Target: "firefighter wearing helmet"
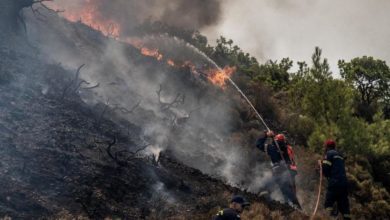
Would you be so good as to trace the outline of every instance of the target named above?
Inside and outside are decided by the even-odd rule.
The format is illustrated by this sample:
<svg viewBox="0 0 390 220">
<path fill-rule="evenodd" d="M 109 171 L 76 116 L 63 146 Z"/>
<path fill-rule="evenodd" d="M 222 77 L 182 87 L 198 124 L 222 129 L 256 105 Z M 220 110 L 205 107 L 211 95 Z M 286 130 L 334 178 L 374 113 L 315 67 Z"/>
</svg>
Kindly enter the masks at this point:
<svg viewBox="0 0 390 220">
<path fill-rule="evenodd" d="M 295 157 L 293 149 L 291 145 L 287 143 L 285 136 L 282 134 L 277 134 L 274 139 L 278 143 L 279 147 L 283 154 L 283 159 L 284 159 L 288 169 L 291 176 L 292 181 L 292 185 L 295 195 L 296 193 L 296 187 L 295 178 L 298 173 L 297 168 L 296 162 L 295 161 Z"/>
<path fill-rule="evenodd" d="M 339 210 L 345 219 L 351 219 L 350 212 L 348 197 L 348 181 L 346 175 L 344 158 L 336 149 L 336 142 L 333 140 L 327 140 L 324 144 L 325 152 L 325 156 L 323 160 L 318 162 L 322 163 L 322 170 L 324 175 L 327 179 L 328 183 L 325 201 L 325 209 L 333 216 L 337 216 Z M 337 205 L 338 210 L 334 209 L 334 204 L 338 204 Z"/>
<path fill-rule="evenodd" d="M 281 191 L 283 195 L 285 202 L 290 204 L 300 209 L 301 207 L 298 200 L 296 196 L 295 183 L 294 179 L 296 174 L 297 174 L 295 161 L 294 160 L 292 148 L 287 144 L 285 136 L 281 134 L 276 135 L 276 137 L 272 131 L 264 131 L 264 134 L 257 140 L 256 145 L 261 151 L 266 153 L 270 157 L 271 161 L 273 177 L 273 181 L 277 184 Z M 271 139 L 272 141 L 268 145 L 267 140 Z"/>
</svg>

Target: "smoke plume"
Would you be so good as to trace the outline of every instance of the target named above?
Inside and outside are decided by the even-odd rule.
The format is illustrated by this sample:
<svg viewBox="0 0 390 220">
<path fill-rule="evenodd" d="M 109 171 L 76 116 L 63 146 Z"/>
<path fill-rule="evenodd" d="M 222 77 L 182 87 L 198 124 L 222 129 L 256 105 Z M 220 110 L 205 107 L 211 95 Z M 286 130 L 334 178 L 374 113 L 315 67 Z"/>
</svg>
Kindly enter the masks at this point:
<svg viewBox="0 0 390 220">
<path fill-rule="evenodd" d="M 110 21 L 118 25 L 121 31 L 120 35 L 126 35 L 130 34 L 133 28 L 141 24 L 147 20 L 162 22 L 169 25 L 189 29 L 193 29 L 197 30 L 217 23 L 219 19 L 221 11 L 221 4 L 220 0 L 132 0 L 117 0 L 113 1 L 109 0 L 57 0 L 52 3 L 48 3 L 49 6 L 54 7 L 61 10 L 65 10 L 64 14 L 72 16 L 74 20 L 83 19 L 83 15 L 87 14 L 86 19 L 96 20 L 100 23 Z"/>
<path fill-rule="evenodd" d="M 240 114 L 233 106 L 237 105 L 237 100 L 231 99 L 235 95 L 226 94 L 209 84 L 202 83 L 201 75 L 194 73 L 192 69 L 186 70 L 173 68 L 153 58 L 142 56 L 136 48 L 101 34 L 80 23 L 70 23 L 54 14 L 46 15 L 44 22 L 35 18 L 33 13 L 26 13 L 27 21 L 27 31 L 31 43 L 40 49 L 42 58 L 53 63 L 58 63 L 72 71 L 82 64 L 86 64 L 79 77 L 94 85 L 99 84 L 100 86 L 92 90 L 83 91 L 80 95 L 86 103 L 92 107 L 104 103 L 111 108 L 116 106 L 131 110 L 140 100 L 142 104 L 131 114 L 122 114 L 117 111 L 121 118 L 137 126 L 142 130 L 143 137 L 137 137 L 150 144 L 148 151 L 157 157 L 161 151 L 168 151 L 181 162 L 223 180 L 232 185 L 255 192 L 263 189 L 270 178 L 265 157 L 261 157 L 257 149 L 252 144 L 241 140 L 244 135 L 237 132 L 236 124 L 242 124 Z M 180 58 L 191 61 L 196 68 L 210 65 L 209 61 L 200 55 L 198 51 L 183 41 L 166 35 L 144 37 L 143 41 L 158 48 L 164 55 L 175 59 Z M 170 103 L 178 97 L 185 97 L 182 102 L 166 107 L 161 103 Z M 236 128 L 236 136 L 232 135 Z"/>
<path fill-rule="evenodd" d="M 386 0 L 369 1 L 361 0 L 346 0 L 342 1 L 332 0 L 325 1 L 315 0 L 282 0 L 278 1 L 270 0 L 247 0 L 243 1 L 227 0 L 223 4 L 220 22 L 215 26 L 206 28 L 201 32 L 208 36 L 212 41 L 221 35 L 234 40 L 236 44 L 262 61 L 280 59 L 284 57 L 289 57 L 296 61 L 309 61 L 315 47 L 318 46 L 323 49 L 325 55 L 329 60 L 333 71 L 337 73 L 337 59 L 349 59 L 359 56 L 367 55 L 390 61 L 390 43 L 389 18 L 390 1 Z"/>
</svg>

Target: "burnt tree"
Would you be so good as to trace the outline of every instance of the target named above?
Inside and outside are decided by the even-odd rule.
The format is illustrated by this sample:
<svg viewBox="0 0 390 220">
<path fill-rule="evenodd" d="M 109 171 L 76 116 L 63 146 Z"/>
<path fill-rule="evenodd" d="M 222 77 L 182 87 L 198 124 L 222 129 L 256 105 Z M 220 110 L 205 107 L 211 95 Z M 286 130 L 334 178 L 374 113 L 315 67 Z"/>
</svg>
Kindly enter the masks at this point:
<svg viewBox="0 0 390 220">
<path fill-rule="evenodd" d="M 0 30 L 1 28 L 3 34 L 15 33 L 16 32 L 20 29 L 20 25 L 22 21 L 21 14 L 22 9 L 27 7 L 31 7 L 34 3 L 34 0 L 1 0 L 0 3 Z"/>
<path fill-rule="evenodd" d="M 22 9 L 25 8 L 32 8 L 33 5 L 38 3 L 43 5 L 43 3 L 49 1 L 53 1 L 51 0 L 0 0 L 0 30 L 2 30 L 0 33 L 1 35 L 6 36 L 12 34 L 18 33 L 21 29 L 21 27 L 24 23 L 22 13 Z"/>
</svg>

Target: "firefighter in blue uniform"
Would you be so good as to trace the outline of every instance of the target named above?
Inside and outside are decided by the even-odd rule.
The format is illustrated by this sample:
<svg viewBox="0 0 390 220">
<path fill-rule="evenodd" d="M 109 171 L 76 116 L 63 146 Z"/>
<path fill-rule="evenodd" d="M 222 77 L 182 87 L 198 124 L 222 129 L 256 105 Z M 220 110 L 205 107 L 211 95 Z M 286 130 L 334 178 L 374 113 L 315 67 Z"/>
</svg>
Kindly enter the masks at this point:
<svg viewBox="0 0 390 220">
<path fill-rule="evenodd" d="M 295 178 L 298 173 L 297 168 L 296 162 L 295 161 L 295 157 L 293 149 L 291 145 L 287 143 L 287 141 L 284 135 L 282 134 L 277 134 L 274 139 L 278 144 L 281 151 L 282 151 L 283 155 L 283 157 L 287 166 L 289 172 L 291 176 L 291 182 L 293 189 L 295 196 L 296 194 L 296 187 Z"/>
<path fill-rule="evenodd" d="M 217 213 L 213 220 L 239 220 L 241 219 L 240 215 L 247 206 L 250 206 L 250 203 L 246 201 L 244 197 L 236 195 L 237 196 L 233 196 L 230 202 L 230 207 L 222 210 Z"/>
<path fill-rule="evenodd" d="M 346 175 L 345 167 L 344 158 L 336 149 L 336 145 L 335 141 L 331 140 L 327 140 L 324 145 L 326 153 L 325 157 L 322 161 L 322 170 L 324 175 L 327 179 L 328 183 L 325 201 L 325 208 L 331 215 L 335 216 L 339 215 L 337 211 L 333 209 L 334 204 L 337 203 L 337 207 L 343 216 L 344 219 L 351 219 L 350 212 L 348 197 L 348 181 Z"/>
<path fill-rule="evenodd" d="M 283 195 L 284 199 L 286 203 L 290 203 L 300 209 L 301 207 L 298 200 L 296 196 L 295 179 L 295 175 L 297 174 L 296 165 L 294 160 L 291 146 L 288 145 L 285 139 L 284 135 L 279 134 L 275 136 L 272 131 L 264 131 L 264 135 L 257 140 L 256 145 L 260 150 L 266 153 L 270 157 L 272 164 L 272 168 L 273 178 L 274 182 L 278 185 Z M 268 138 L 273 138 L 272 143 L 268 144 L 266 143 Z"/>
</svg>

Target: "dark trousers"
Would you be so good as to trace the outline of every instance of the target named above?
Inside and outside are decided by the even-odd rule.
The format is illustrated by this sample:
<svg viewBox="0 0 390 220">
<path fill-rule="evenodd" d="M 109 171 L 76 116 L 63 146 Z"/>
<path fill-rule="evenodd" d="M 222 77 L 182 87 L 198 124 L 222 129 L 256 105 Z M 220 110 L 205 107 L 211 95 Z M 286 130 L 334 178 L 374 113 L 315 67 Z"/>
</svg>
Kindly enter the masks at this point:
<svg viewBox="0 0 390 220">
<path fill-rule="evenodd" d="M 279 187 L 283 195 L 285 201 L 293 203 L 297 208 L 301 208 L 301 207 L 298 200 L 296 196 L 295 187 L 295 181 L 293 180 L 291 175 L 289 171 L 286 167 L 281 166 L 279 167 L 275 167 L 273 170 L 273 177 L 275 181 Z"/>
<path fill-rule="evenodd" d="M 337 207 L 345 219 L 350 219 L 350 210 L 348 196 L 348 190 L 347 186 L 330 186 L 332 187 L 328 187 L 325 200 L 325 208 L 330 212 L 334 212 L 333 207 L 335 203 L 337 203 Z"/>
<path fill-rule="evenodd" d="M 296 183 L 295 178 L 297 174 L 297 171 L 289 169 L 289 172 L 291 176 L 291 181 L 293 190 L 295 195 L 296 195 L 297 192 L 296 187 Z"/>
</svg>

